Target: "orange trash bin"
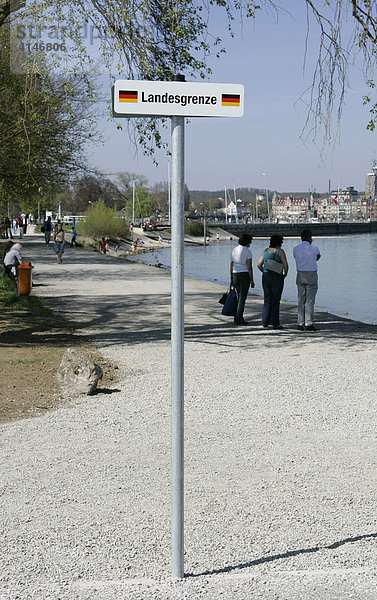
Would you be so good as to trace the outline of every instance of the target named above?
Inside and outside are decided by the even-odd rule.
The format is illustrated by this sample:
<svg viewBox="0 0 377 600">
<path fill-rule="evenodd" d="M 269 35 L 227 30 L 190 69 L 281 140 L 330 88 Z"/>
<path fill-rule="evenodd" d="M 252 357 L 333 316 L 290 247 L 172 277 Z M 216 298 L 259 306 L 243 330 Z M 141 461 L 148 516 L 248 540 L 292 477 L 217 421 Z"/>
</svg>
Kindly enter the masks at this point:
<svg viewBox="0 0 377 600">
<path fill-rule="evenodd" d="M 23 262 L 18 265 L 18 273 L 19 291 L 19 295 L 30 295 L 32 288 L 32 271 L 33 267 L 30 262 Z"/>
</svg>

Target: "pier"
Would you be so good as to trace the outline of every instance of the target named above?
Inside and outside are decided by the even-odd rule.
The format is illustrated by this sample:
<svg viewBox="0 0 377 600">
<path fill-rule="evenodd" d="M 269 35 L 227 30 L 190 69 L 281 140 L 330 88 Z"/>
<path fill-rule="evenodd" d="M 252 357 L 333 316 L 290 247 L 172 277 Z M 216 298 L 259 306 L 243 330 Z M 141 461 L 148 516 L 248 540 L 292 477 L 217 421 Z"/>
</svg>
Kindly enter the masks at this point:
<svg viewBox="0 0 377 600">
<path fill-rule="evenodd" d="M 240 224 L 228 223 L 216 224 L 216 226 L 238 237 L 244 233 L 248 233 L 254 236 L 269 236 L 275 233 L 278 233 L 286 237 L 293 237 L 300 236 L 302 229 L 309 228 L 312 232 L 314 237 L 323 236 L 333 236 L 344 235 L 373 233 L 377 232 L 377 221 L 369 222 L 343 222 L 305 223 L 256 223 Z"/>
</svg>

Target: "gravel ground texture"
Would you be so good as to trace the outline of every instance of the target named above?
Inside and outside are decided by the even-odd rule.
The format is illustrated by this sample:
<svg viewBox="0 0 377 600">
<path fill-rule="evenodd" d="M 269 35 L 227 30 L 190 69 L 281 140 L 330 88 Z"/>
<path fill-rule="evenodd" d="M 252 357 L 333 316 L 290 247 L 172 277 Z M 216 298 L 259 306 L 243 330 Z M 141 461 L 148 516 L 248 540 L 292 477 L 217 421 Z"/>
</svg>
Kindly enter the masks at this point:
<svg viewBox="0 0 377 600">
<path fill-rule="evenodd" d="M 251 327 L 235 328 L 229 318 L 222 316 L 218 299 L 224 290 L 216 284 L 187 279 L 185 290 L 185 580 L 177 582 L 170 580 L 170 278 L 167 272 L 74 248 L 66 250 L 63 265 L 56 265 L 51 248 L 45 248 L 36 237 L 24 241 L 24 256 L 35 264 L 35 288 L 49 307 L 58 310 L 111 360 L 119 364 L 120 380 L 108 394 L 77 398 L 69 404 L 37 417 L 1 425 L 1 467 L 0 512 L 1 531 L 0 600 L 179 600 L 184 599 L 275 600 L 377 599 L 377 519 L 375 509 L 377 484 L 375 328 L 320 312 L 317 316 L 318 334 L 295 331 L 296 306 L 282 303 L 283 331 L 264 330 L 260 324 L 262 298 L 250 293 L 245 315 Z"/>
</svg>

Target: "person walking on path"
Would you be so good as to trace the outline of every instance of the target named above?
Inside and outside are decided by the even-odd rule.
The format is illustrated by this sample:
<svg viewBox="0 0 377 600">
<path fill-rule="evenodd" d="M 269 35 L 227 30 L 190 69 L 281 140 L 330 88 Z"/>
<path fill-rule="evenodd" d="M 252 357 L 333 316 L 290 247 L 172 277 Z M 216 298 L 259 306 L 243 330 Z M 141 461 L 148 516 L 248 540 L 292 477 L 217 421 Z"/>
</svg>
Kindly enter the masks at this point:
<svg viewBox="0 0 377 600">
<path fill-rule="evenodd" d="M 19 233 L 20 239 L 22 239 L 24 235 L 23 217 L 21 215 L 18 220 L 19 228 Z"/>
<path fill-rule="evenodd" d="M 267 329 L 270 324 L 275 329 L 284 329 L 280 324 L 279 310 L 280 306 L 280 301 L 284 284 L 284 279 L 288 273 L 288 264 L 285 253 L 281 248 L 283 241 L 283 236 L 275 234 L 271 236 L 269 248 L 266 248 L 262 253 L 257 264 L 258 269 L 263 273 L 262 278 L 262 284 L 264 292 L 264 302 L 262 316 L 262 326 Z M 276 266 L 276 271 L 270 270 L 268 261 L 274 261 L 271 266 L 273 267 L 275 262 L 281 266 Z M 275 272 L 281 269 L 281 273 Z"/>
<path fill-rule="evenodd" d="M 230 284 L 236 288 L 238 295 L 237 311 L 234 319 L 235 325 L 248 325 L 248 322 L 245 321 L 243 315 L 245 303 L 248 294 L 249 286 L 254 289 L 255 285 L 253 276 L 252 261 L 252 253 L 250 249 L 250 245 L 253 239 L 251 235 L 247 234 L 242 234 L 238 241 L 238 246 L 234 248 L 231 254 L 230 275 Z"/>
<path fill-rule="evenodd" d="M 25 214 L 22 215 L 23 230 L 23 234 L 25 237 L 27 232 L 28 218 L 26 214 Z"/>
<path fill-rule="evenodd" d="M 316 331 L 319 329 L 314 326 L 314 311 L 315 299 L 318 288 L 318 271 L 317 263 L 321 256 L 318 247 L 312 244 L 312 232 L 308 229 L 304 229 L 301 234 L 302 243 L 297 246 L 293 249 L 293 253 L 296 263 L 297 273 L 296 282 L 298 290 L 298 324 L 297 329 L 300 331 Z"/>
<path fill-rule="evenodd" d="M 58 265 L 62 263 L 62 256 L 64 252 L 64 231 L 61 223 L 58 223 L 55 228 L 53 236 L 54 242 L 54 248 L 57 258 Z"/>
<path fill-rule="evenodd" d="M 43 227 L 44 227 L 45 244 L 47 245 L 50 243 L 52 227 L 51 216 L 49 216 L 45 222 Z"/>
<path fill-rule="evenodd" d="M 77 232 L 74 226 L 72 226 L 72 228 L 71 241 L 70 246 L 73 247 L 73 245 L 77 245 L 77 241 L 76 240 L 77 236 Z"/>
</svg>

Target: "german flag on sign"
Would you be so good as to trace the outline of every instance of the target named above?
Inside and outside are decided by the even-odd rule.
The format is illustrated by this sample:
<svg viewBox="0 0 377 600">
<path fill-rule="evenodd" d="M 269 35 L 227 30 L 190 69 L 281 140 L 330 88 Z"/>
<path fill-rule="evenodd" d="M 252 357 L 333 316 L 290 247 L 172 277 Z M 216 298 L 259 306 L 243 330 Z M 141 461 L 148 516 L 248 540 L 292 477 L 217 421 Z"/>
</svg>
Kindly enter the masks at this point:
<svg viewBox="0 0 377 600">
<path fill-rule="evenodd" d="M 138 92 L 136 91 L 119 91 L 119 102 L 132 102 L 137 103 L 138 101 Z"/>
<path fill-rule="evenodd" d="M 238 94 L 222 94 L 222 106 L 232 106 L 239 107 L 240 105 L 240 95 Z"/>
</svg>

